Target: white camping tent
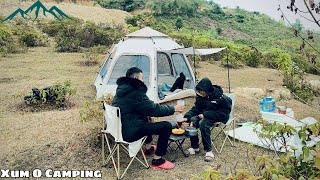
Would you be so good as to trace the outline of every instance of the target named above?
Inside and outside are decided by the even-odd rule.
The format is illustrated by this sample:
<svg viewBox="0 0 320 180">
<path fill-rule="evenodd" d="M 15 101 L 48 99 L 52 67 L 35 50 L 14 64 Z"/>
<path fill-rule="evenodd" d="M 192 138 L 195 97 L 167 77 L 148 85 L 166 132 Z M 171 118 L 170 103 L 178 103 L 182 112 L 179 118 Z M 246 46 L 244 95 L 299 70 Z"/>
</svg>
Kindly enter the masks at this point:
<svg viewBox="0 0 320 180">
<path fill-rule="evenodd" d="M 197 49 L 191 48 L 183 48 L 168 36 L 164 34 L 147 27 L 129 34 L 111 49 L 106 58 L 99 72 L 98 73 L 94 84 L 96 88 L 98 98 L 109 93 L 114 95 L 117 87 L 116 82 L 119 77 L 124 76 L 127 70 L 132 67 L 138 67 L 143 70 L 144 77 L 144 81 L 148 87 L 148 91 L 147 94 L 150 99 L 156 102 L 163 102 L 195 95 L 194 89 L 195 85 L 195 77 L 192 71 L 192 69 L 186 57 L 186 54 L 199 54 Z M 162 100 L 159 99 L 158 94 L 158 89 L 165 83 L 171 86 L 182 71 L 186 77 L 186 81 L 184 85 L 184 90 L 174 93 L 164 92 L 167 96 Z M 219 48 L 215 49 L 208 49 L 199 51 L 205 54 L 212 54 L 224 49 Z"/>
</svg>

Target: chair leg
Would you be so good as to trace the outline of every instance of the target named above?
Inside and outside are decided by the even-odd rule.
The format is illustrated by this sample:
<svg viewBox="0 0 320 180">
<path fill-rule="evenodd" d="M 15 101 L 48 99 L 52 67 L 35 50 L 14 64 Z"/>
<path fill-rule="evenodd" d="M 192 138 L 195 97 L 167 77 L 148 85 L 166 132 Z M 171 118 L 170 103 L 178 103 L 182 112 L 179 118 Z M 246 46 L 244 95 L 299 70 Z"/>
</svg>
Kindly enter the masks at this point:
<svg viewBox="0 0 320 180">
<path fill-rule="evenodd" d="M 141 151 L 143 156 L 146 163 L 145 165 L 140 159 L 136 157 L 138 153 L 135 154 L 131 159 L 129 163 L 124 171 L 121 176 L 120 179 L 122 179 L 131 165 L 134 159 L 138 160 L 144 167 L 149 168 L 149 166 L 145 156 L 142 150 L 142 148 L 140 148 Z M 123 144 L 121 144 L 124 149 L 126 150 L 125 153 L 126 151 L 129 156 L 128 149 L 129 148 L 126 148 Z M 143 145 L 146 139 L 145 137 L 142 142 Z"/>
<path fill-rule="evenodd" d="M 102 144 L 102 153 L 101 151 L 102 157 L 102 166 L 105 166 L 105 154 L 104 150 L 105 152 L 104 143 L 104 135 L 103 132 L 101 136 Z"/>
<path fill-rule="evenodd" d="M 234 118 L 233 121 L 233 142 L 235 145 L 235 132 L 236 122 L 236 118 Z"/>
<path fill-rule="evenodd" d="M 120 174 L 121 176 L 120 163 L 120 147 L 118 143 L 117 148 L 117 154 L 118 168 L 118 174 L 117 175 L 118 179 L 121 179 Z"/>
<path fill-rule="evenodd" d="M 221 153 L 223 149 L 226 142 L 227 139 L 230 143 L 233 148 L 234 146 L 234 142 L 232 142 L 228 136 L 229 135 L 227 135 L 224 133 L 224 128 L 226 128 L 226 126 L 224 127 L 219 126 L 220 128 L 220 130 L 218 134 L 212 141 L 212 142 L 211 142 L 215 150 L 219 153 Z M 220 135 L 221 132 L 223 132 L 222 134 L 225 136 L 223 143 L 220 149 L 219 151 L 215 145 L 214 145 L 213 141 L 215 140 L 218 135 Z"/>
<path fill-rule="evenodd" d="M 112 148 L 114 149 L 111 149 L 109 141 L 105 133 L 104 136 L 106 139 L 108 147 L 110 154 L 107 159 L 107 163 L 110 159 L 111 157 L 112 161 L 112 162 L 117 175 L 117 178 L 119 173 L 114 157 L 113 156 L 116 149 L 119 149 L 119 144 L 117 144 Z"/>
<path fill-rule="evenodd" d="M 148 163 L 145 155 L 141 147 L 140 150 L 144 159 L 145 163 L 144 166 L 148 169 L 149 168 L 149 164 Z"/>
</svg>

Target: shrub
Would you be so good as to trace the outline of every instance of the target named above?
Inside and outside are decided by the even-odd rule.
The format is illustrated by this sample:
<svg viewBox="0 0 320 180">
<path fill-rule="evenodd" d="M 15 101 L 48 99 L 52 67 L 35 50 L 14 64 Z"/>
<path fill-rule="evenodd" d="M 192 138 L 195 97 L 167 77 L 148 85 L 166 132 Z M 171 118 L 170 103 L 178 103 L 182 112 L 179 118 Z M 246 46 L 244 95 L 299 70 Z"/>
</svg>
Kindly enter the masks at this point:
<svg viewBox="0 0 320 180">
<path fill-rule="evenodd" d="M 280 49 L 276 48 L 272 48 L 270 52 L 265 53 L 265 57 L 267 61 L 267 66 L 278 69 L 285 75 L 291 75 L 292 73 L 293 66 L 293 62 L 290 55 L 284 51 Z"/>
<path fill-rule="evenodd" d="M 80 50 L 80 45 L 81 43 L 79 37 L 79 31 L 80 31 L 79 27 L 69 25 L 61 29 L 56 37 L 56 42 L 57 42 L 56 46 L 56 50 L 59 52 L 79 52 Z"/>
<path fill-rule="evenodd" d="M 139 9 L 143 9 L 145 7 L 145 3 L 147 3 L 143 0 L 96 0 L 96 2 L 100 5 L 105 8 L 114 9 L 118 9 L 123 10 L 129 12 Z"/>
<path fill-rule="evenodd" d="M 0 23 L 0 54 L 3 56 L 7 56 L 8 54 L 15 53 L 24 52 L 27 50 L 14 36 L 14 31 L 10 28 L 3 26 Z"/>
<path fill-rule="evenodd" d="M 54 23 L 50 25 L 54 26 L 52 32 L 57 33 L 55 38 L 57 43 L 56 46 L 56 50 L 59 52 L 79 52 L 82 47 L 87 48 L 93 47 L 99 45 L 109 46 L 121 37 L 123 36 L 123 33 L 120 28 L 121 27 L 111 28 L 102 24 L 98 25 L 89 22 L 83 23 L 77 20 L 73 21 L 72 20 L 68 20 L 58 25 Z M 46 28 L 44 29 L 48 30 L 51 28 Z M 59 29 L 58 32 L 56 32 L 56 29 Z"/>
<path fill-rule="evenodd" d="M 33 88 L 31 94 L 24 97 L 25 104 L 28 106 L 35 107 L 44 107 L 44 109 L 47 105 L 51 106 L 60 107 L 65 107 L 68 105 L 70 97 L 76 93 L 76 90 L 71 87 L 71 81 L 67 81 L 63 83 L 64 84 L 58 82 L 53 85 L 40 90 L 36 88 Z"/>
<path fill-rule="evenodd" d="M 223 31 L 222 28 L 218 27 L 217 29 L 216 27 L 216 31 L 219 36 L 222 32 Z"/>
<path fill-rule="evenodd" d="M 25 31 L 24 30 L 20 36 L 20 41 L 21 41 L 26 44 L 27 48 L 28 47 L 45 46 L 48 45 L 48 39 L 44 36 L 41 34 L 30 28 L 27 28 Z"/>
<path fill-rule="evenodd" d="M 254 67 L 258 67 L 261 63 L 261 58 L 262 58 L 261 54 L 258 50 L 253 47 L 245 47 L 240 50 L 242 53 L 243 58 L 242 56 L 242 58 L 247 66 Z"/>
<path fill-rule="evenodd" d="M 317 91 L 312 89 L 309 83 L 306 82 L 303 77 L 303 71 L 299 70 L 298 66 L 295 66 L 291 75 L 285 76 L 283 81 L 285 86 L 293 93 L 299 97 L 294 96 L 297 100 L 301 101 L 302 100 L 306 102 L 312 101 L 314 97 L 319 95 L 319 91 L 318 93 Z"/>
<path fill-rule="evenodd" d="M 105 101 L 106 101 L 106 103 L 110 105 L 112 103 L 113 97 L 111 94 L 106 94 L 108 95 L 104 96 L 99 99 L 92 102 L 88 101 L 85 101 L 80 111 L 79 110 L 80 116 L 80 121 L 83 122 L 87 122 L 93 120 L 98 120 L 102 119 L 103 115 L 103 106 L 102 102 Z"/>
<path fill-rule="evenodd" d="M 98 47 L 95 48 L 89 48 L 87 51 L 86 49 L 85 53 L 81 56 L 85 59 L 82 64 L 85 66 L 90 66 L 98 64 L 98 59 L 99 51 L 100 53 L 102 49 Z"/>
<path fill-rule="evenodd" d="M 181 18 L 182 17 L 178 17 L 175 23 L 175 25 L 178 30 L 182 28 L 183 26 L 183 22 Z"/>
<path fill-rule="evenodd" d="M 63 22 L 62 22 L 58 20 L 53 20 L 49 22 L 42 25 L 42 31 L 52 37 L 55 37 L 61 29 L 63 25 Z"/>
<path fill-rule="evenodd" d="M 213 14 L 218 14 L 223 16 L 224 15 L 226 14 L 224 12 L 218 4 L 214 4 L 211 11 Z"/>
<path fill-rule="evenodd" d="M 277 123 L 268 123 L 263 120 L 261 130 L 260 128 L 255 130 L 259 137 L 266 147 L 273 147 L 271 148 L 280 147 L 274 151 L 274 154 L 270 155 L 263 154 L 261 155 L 251 157 L 251 153 L 247 152 L 247 161 L 253 159 L 255 164 L 244 169 L 235 169 L 235 172 L 231 171 L 228 176 L 223 176 L 221 172 L 212 168 L 208 168 L 198 176 L 193 176 L 192 179 L 197 179 L 201 178 L 206 180 L 213 179 L 280 179 L 317 179 L 320 175 L 320 142 L 315 143 L 313 146 L 307 146 L 307 141 L 312 134 L 315 138 L 319 135 L 320 127 L 320 121 L 312 125 L 304 126 L 297 130 L 293 127 L 286 124 L 282 125 Z M 293 145 L 289 147 L 294 151 L 293 152 L 289 151 L 288 139 L 295 139 L 301 142 L 302 146 L 297 146 Z M 285 153 L 278 152 L 277 150 L 284 150 Z M 248 145 L 249 149 L 252 145 Z"/>
</svg>

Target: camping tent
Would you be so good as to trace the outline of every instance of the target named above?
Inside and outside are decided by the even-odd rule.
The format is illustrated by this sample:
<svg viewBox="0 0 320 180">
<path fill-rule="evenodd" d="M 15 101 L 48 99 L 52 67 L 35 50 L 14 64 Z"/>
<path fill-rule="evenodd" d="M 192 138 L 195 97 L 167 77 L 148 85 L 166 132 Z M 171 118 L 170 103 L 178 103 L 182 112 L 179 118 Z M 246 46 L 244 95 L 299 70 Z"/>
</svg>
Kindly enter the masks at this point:
<svg viewBox="0 0 320 180">
<path fill-rule="evenodd" d="M 127 35 L 114 46 L 108 54 L 95 80 L 95 85 L 98 98 L 109 93 L 114 95 L 117 87 L 116 82 L 119 77 L 124 76 L 127 70 L 132 67 L 139 67 L 144 73 L 143 79 L 148 88 L 147 94 L 150 99 L 156 102 L 164 102 L 191 96 L 195 96 L 194 90 L 196 81 L 190 65 L 186 57 L 186 54 L 212 54 L 224 49 L 215 49 L 199 50 L 192 48 L 184 48 L 178 44 L 168 36 L 164 34 L 147 27 Z M 172 85 L 182 71 L 186 77 L 186 81 L 184 84 L 184 90 L 177 92 L 164 92 L 166 95 L 165 99 L 160 100 L 158 96 L 158 89 L 164 84 Z"/>
</svg>

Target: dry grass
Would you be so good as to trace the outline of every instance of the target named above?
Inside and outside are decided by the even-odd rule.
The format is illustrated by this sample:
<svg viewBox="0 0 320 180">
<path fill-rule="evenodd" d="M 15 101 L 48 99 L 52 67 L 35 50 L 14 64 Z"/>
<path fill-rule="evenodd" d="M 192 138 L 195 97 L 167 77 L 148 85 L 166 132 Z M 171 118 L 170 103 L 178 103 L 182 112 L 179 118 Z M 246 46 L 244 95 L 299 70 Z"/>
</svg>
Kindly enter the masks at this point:
<svg viewBox="0 0 320 180">
<path fill-rule="evenodd" d="M 98 136 L 100 125 L 99 121 L 91 121 L 84 124 L 80 123 L 79 111 L 82 104 L 85 100 L 95 100 L 95 91 L 93 85 L 98 65 L 84 67 L 78 63 L 84 60 L 81 53 L 55 53 L 52 47 L 31 48 L 26 54 L 18 54 L 0 58 L 0 78 L 0 99 L 1 103 L 0 110 L 0 156 L 1 168 L 29 170 L 36 168 L 46 169 L 50 168 L 57 169 L 101 169 L 105 179 L 115 178 L 112 168 L 101 168 L 100 148 Z M 186 158 L 180 153 L 169 152 L 165 158 L 175 161 L 177 167 L 172 171 L 166 171 L 149 169 L 145 170 L 135 162 L 126 179 L 189 179 L 192 174 L 197 175 L 204 170 L 206 166 L 219 167 L 222 173 L 227 173 L 234 170 L 236 164 L 238 169 L 247 167 L 247 144 L 237 141 L 235 149 L 228 144 L 222 154 L 217 154 L 214 162 L 208 163 L 203 161 L 204 151 L 199 155 Z M 76 96 L 70 100 L 76 105 L 70 109 L 62 111 L 22 112 L 17 107 L 20 102 L 14 100 L 13 95 L 21 92 L 25 93 L 30 91 L 32 87 L 45 87 L 57 81 L 61 82 L 69 79 L 78 90 Z M 281 76 L 273 70 L 265 69 L 244 68 L 230 71 L 232 87 L 276 87 L 281 86 Z M 235 114 L 239 117 L 248 120 L 255 120 L 259 118 L 257 100 L 237 94 Z M 215 64 L 200 63 L 201 77 L 207 76 L 216 83 L 222 85 L 226 90 L 227 84 L 227 70 Z M 288 105 L 292 107 L 298 117 L 313 116 L 320 119 L 319 111 L 310 108 L 294 100 L 289 100 Z M 256 147 L 248 151 L 254 154 L 270 153 L 267 151 Z M 191 97 L 186 100 L 187 109 L 191 107 L 194 101 Z M 190 147 L 190 142 L 186 141 L 184 148 Z M 174 116 L 160 119 L 173 119 Z M 99 63 L 104 58 L 102 54 Z"/>
</svg>

